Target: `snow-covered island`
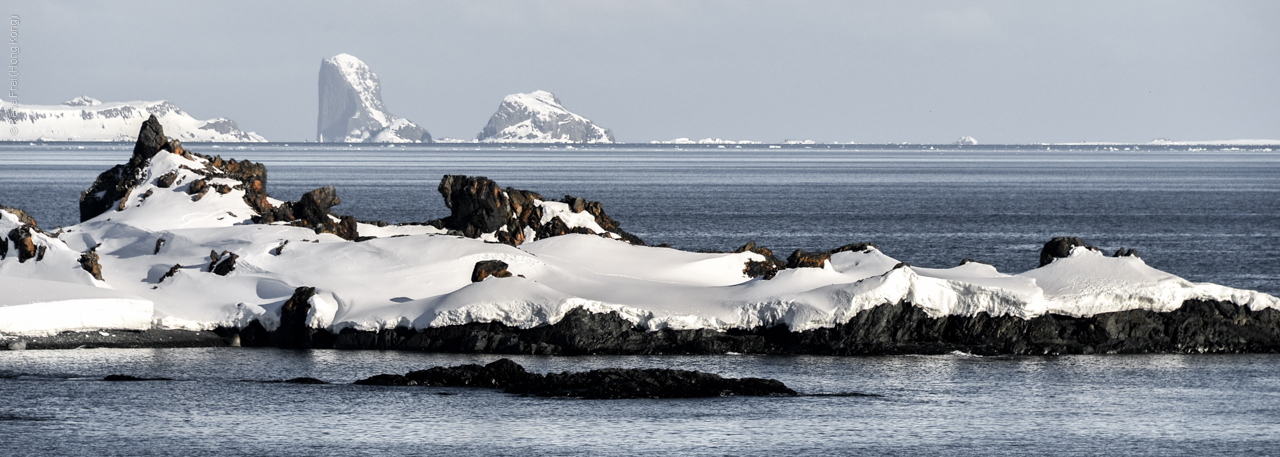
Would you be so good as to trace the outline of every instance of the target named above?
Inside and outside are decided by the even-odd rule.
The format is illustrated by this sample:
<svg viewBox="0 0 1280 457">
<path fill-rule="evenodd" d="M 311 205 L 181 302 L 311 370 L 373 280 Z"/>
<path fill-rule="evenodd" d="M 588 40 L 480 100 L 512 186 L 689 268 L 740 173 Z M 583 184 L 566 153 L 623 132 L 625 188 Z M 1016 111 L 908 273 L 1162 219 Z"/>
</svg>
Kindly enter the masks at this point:
<svg viewBox="0 0 1280 457">
<path fill-rule="evenodd" d="M 601 203 L 572 197 L 553 200 L 531 191 L 503 188 L 487 178 L 446 175 L 437 187 L 452 213 L 422 223 L 394 225 L 334 214 L 338 191 L 326 186 L 287 202 L 267 194 L 267 169 L 260 164 L 193 153 L 166 136 L 157 116 L 145 121 L 130 161 L 106 171 L 81 195 L 81 223 L 50 233 L 20 209 L 0 206 L 0 340 L 14 347 L 76 347 L 89 338 L 97 345 L 169 345 L 173 340 L 121 344 L 115 335 L 178 330 L 218 335 L 213 344 L 274 345 L 297 347 L 390 348 L 440 351 L 556 354 L 605 353 L 812 353 L 835 354 L 932 353 L 959 350 L 981 353 L 1196 352 L 1280 351 L 1280 299 L 1264 293 L 1189 281 L 1147 266 L 1133 251 L 1121 250 L 1110 256 L 1074 238 L 1054 238 L 1041 251 L 1041 268 L 1011 275 L 974 260 L 944 269 L 903 264 L 871 244 L 853 244 L 823 252 L 793 252 L 785 261 L 751 242 L 732 252 L 690 252 L 646 244 L 605 213 Z"/>
<path fill-rule="evenodd" d="M 232 119 L 197 120 L 169 101 L 139 101 L 104 103 L 86 96 L 81 96 L 58 105 L 17 105 L 0 100 L 0 120 L 4 125 L 5 134 L 0 139 L 7 141 L 75 141 L 112 142 L 131 141 L 136 137 L 139 124 L 150 116 L 155 116 L 169 127 L 168 133 L 172 138 L 188 142 L 267 142 L 265 138 L 253 132 L 243 132 Z"/>
<path fill-rule="evenodd" d="M 588 119 L 567 110 L 555 95 L 549 92 L 539 90 L 531 93 L 514 94 L 506 96 L 495 113 L 481 132 L 477 136 L 477 140 L 484 142 L 517 143 L 614 143 L 614 137 L 610 130 L 596 125 Z"/>
<path fill-rule="evenodd" d="M 395 116 L 386 110 L 381 95 L 379 79 L 364 62 L 354 56 L 344 53 L 322 60 L 319 75 L 319 104 L 317 124 L 317 142 L 374 143 L 432 143 L 432 137 L 426 129 L 406 119 Z"/>
</svg>

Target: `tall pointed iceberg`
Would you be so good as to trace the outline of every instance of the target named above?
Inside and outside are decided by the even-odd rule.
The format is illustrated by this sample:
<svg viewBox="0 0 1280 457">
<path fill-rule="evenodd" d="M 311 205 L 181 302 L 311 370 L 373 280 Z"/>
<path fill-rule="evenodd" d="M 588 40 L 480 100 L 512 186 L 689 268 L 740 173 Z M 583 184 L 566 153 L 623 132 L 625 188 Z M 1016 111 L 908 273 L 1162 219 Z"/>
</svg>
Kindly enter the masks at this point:
<svg viewBox="0 0 1280 457">
<path fill-rule="evenodd" d="M 429 143 L 433 141 L 428 131 L 409 120 L 397 117 L 387 111 L 381 98 L 379 79 L 364 62 L 354 56 L 344 53 L 322 60 L 319 76 L 319 107 L 317 129 L 317 141 L 324 142 Z"/>
</svg>

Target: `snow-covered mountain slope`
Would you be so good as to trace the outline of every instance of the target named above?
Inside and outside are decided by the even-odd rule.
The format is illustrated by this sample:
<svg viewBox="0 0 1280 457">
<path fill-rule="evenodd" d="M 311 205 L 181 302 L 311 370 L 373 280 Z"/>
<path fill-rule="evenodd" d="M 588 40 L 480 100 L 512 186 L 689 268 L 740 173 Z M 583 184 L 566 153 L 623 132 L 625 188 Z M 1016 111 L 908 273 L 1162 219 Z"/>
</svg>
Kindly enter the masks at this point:
<svg viewBox="0 0 1280 457">
<path fill-rule="evenodd" d="M 873 246 L 847 247 L 816 256 L 796 252 L 794 264 L 766 275 L 751 272 L 772 260 L 752 245 L 731 253 L 688 252 L 631 241 L 591 201 L 549 202 L 528 191 L 501 188 L 482 178 L 446 177 L 440 188 L 454 213 L 441 223 L 465 223 L 472 233 L 430 225 L 389 225 L 362 223 L 327 212 L 338 199 L 332 188 L 317 189 L 294 203 L 266 197 L 266 171 L 260 165 L 195 154 L 159 140 L 164 134 L 151 122 L 128 165 L 103 174 L 85 198 L 103 201 L 82 223 L 50 235 L 18 210 L 0 206 L 0 287 L 21 284 L 22 292 L 0 294 L 0 331 L 12 335 L 107 327 L 138 328 L 140 320 L 159 328 L 204 329 L 245 326 L 256 320 L 270 331 L 282 323 L 284 306 L 300 287 L 315 287 L 305 324 L 334 331 L 345 329 L 429 328 L 474 322 L 500 322 L 520 329 L 555 323 L 576 307 L 595 312 L 615 311 L 633 324 L 646 329 L 743 329 L 784 325 L 795 331 L 833 327 L 882 304 L 912 303 L 930 316 L 1004 315 L 1030 319 L 1048 313 L 1077 316 L 1128 310 L 1172 311 L 1191 299 L 1226 301 L 1253 309 L 1280 308 L 1280 299 L 1263 293 L 1189 281 L 1152 268 L 1135 256 L 1108 257 L 1079 244 L 1042 259 L 1045 266 L 1013 276 L 976 261 L 945 269 L 905 265 Z M 509 242 L 499 242 L 515 221 L 531 225 L 535 219 L 541 227 Z M 500 261 L 504 270 L 486 278 L 476 273 Z"/>
<path fill-rule="evenodd" d="M 558 143 L 613 143 L 614 139 L 611 130 L 594 125 L 590 120 L 568 111 L 552 93 L 544 91 L 536 91 L 528 94 L 515 94 L 505 97 L 499 108 L 482 131 L 476 138 L 481 141 L 491 142 Z"/>
<path fill-rule="evenodd" d="M 0 124 L 4 131 L 0 133 L 0 140 L 17 141 L 133 141 L 143 121 L 154 115 L 169 127 L 169 137 L 186 142 L 266 142 L 265 138 L 255 133 L 241 131 L 234 121 L 224 118 L 197 120 L 169 101 L 139 101 L 104 103 L 86 96 L 81 96 L 60 105 L 18 105 L 0 102 Z"/>
<path fill-rule="evenodd" d="M 433 140 L 427 130 L 406 119 L 396 117 L 386 110 L 381 97 L 379 79 L 364 62 L 348 54 L 340 54 L 335 56 L 322 60 L 319 76 L 319 110 L 317 128 L 317 142 L 327 142 L 429 143 Z"/>
</svg>

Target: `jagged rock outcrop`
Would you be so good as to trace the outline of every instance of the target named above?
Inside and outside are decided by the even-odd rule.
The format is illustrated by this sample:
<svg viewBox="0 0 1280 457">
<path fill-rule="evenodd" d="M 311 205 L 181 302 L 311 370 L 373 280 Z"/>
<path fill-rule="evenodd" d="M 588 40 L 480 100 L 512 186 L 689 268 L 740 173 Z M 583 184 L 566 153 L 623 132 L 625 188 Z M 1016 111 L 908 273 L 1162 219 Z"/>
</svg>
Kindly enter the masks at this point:
<svg viewBox="0 0 1280 457">
<path fill-rule="evenodd" d="M 316 287 L 301 286 L 295 289 L 293 294 L 284 304 L 281 309 L 280 323 L 272 338 L 276 345 L 283 347 L 307 348 L 312 346 L 312 340 L 311 336 L 313 331 L 308 324 L 307 320 L 311 307 L 310 299 L 316 294 Z"/>
<path fill-rule="evenodd" d="M 665 369 L 629 369 L 609 368 L 578 372 L 568 372 L 543 374 L 527 372 L 524 367 L 508 359 L 501 359 L 486 365 L 470 364 L 451 367 L 437 367 L 411 372 L 406 375 L 383 374 L 360 380 L 356 384 L 368 385 L 469 387 L 502 389 L 509 393 L 549 397 L 568 397 L 592 399 L 653 398 L 697 398 L 735 396 L 793 396 L 798 394 L 777 380 L 756 378 L 725 378 L 718 375 L 697 371 Z"/>
<path fill-rule="evenodd" d="M 341 54 L 322 60 L 319 76 L 319 110 L 317 126 L 317 142 L 370 142 L 374 143 L 397 142 L 415 142 L 432 143 L 432 137 L 425 129 L 408 120 L 394 116 L 386 110 L 381 97 L 379 79 L 364 62 L 348 54 Z"/>
<path fill-rule="evenodd" d="M 509 187 L 504 190 L 488 178 L 457 175 L 445 175 L 437 187 L 451 213 L 448 217 L 427 223 L 446 230 L 455 230 L 465 236 L 473 238 L 490 235 L 500 242 L 515 246 L 533 240 L 574 233 L 598 235 L 622 240 L 632 244 L 643 245 L 643 241 L 620 228 L 620 224 L 605 213 L 600 203 L 565 195 L 559 202 L 568 213 L 586 213 L 601 230 L 566 222 L 547 205 L 548 200 L 534 192 L 514 189 Z"/>
<path fill-rule="evenodd" d="M 471 277 L 472 283 L 480 282 L 489 277 L 505 278 L 513 275 L 507 270 L 508 266 L 505 262 L 498 260 L 486 260 L 477 262 L 474 267 Z"/>
<path fill-rule="evenodd" d="M 233 120 L 224 118 L 197 120 L 168 101 L 105 103 L 83 96 L 58 105 L 17 105 L 0 101 L 0 124 L 8 124 L 13 127 L 0 140 L 9 141 L 132 141 L 139 124 L 150 117 L 156 117 L 170 126 L 169 137 L 185 141 L 224 142 L 266 142 L 265 138 L 255 133 L 241 131 Z"/>
<path fill-rule="evenodd" d="M 82 254 L 78 260 L 80 265 L 84 270 L 92 275 L 96 279 L 100 281 L 104 280 L 102 276 L 102 268 L 99 262 L 99 257 L 96 251 L 98 246 L 95 246 L 88 251 Z"/>
<path fill-rule="evenodd" d="M 126 164 L 117 165 L 100 174 L 88 190 L 82 192 L 80 202 L 80 217 L 82 222 L 94 218 L 110 209 L 127 196 L 132 189 L 139 185 L 149 161 L 158 152 L 171 146 L 158 119 L 153 114 L 141 126 L 132 155 Z"/>
<path fill-rule="evenodd" d="M 614 143 L 614 137 L 610 130 L 597 126 L 589 120 L 565 109 L 555 95 L 545 91 L 537 91 L 527 94 L 514 94 L 506 97 L 477 138 L 481 141 L 492 142 L 517 142 L 598 143 Z"/>
<path fill-rule="evenodd" d="M 827 260 L 829 260 L 832 254 L 849 251 L 858 252 L 863 252 L 876 247 L 874 243 L 856 243 L 846 245 L 824 252 L 807 252 L 798 249 L 789 256 L 786 263 L 786 268 L 822 268 Z"/>
<path fill-rule="evenodd" d="M 751 252 L 765 256 L 765 261 L 758 261 L 752 260 L 747 262 L 744 267 L 744 274 L 752 278 L 760 277 L 766 280 L 771 279 L 776 275 L 779 270 L 787 268 L 787 263 L 778 259 L 770 249 L 757 245 L 753 240 L 743 246 L 731 252 L 734 253 Z"/>
<path fill-rule="evenodd" d="M 257 219 L 258 223 L 267 224 L 275 222 L 288 222 L 292 225 L 312 228 L 318 233 L 330 233 L 348 240 L 354 240 L 359 237 L 357 220 L 351 216 L 337 216 L 332 213 L 331 208 L 341 203 L 333 186 L 327 186 L 306 193 L 296 202 L 285 202 L 280 205 L 260 212 L 261 216 Z"/>
<path fill-rule="evenodd" d="M 220 254 L 215 251 L 211 251 L 210 258 L 210 263 L 208 267 L 208 271 L 220 276 L 225 276 L 234 271 L 238 255 L 225 250 Z"/>
<path fill-rule="evenodd" d="M 1085 247 L 1091 250 L 1098 250 L 1097 247 L 1087 245 L 1080 237 L 1055 237 L 1045 244 L 1041 250 L 1039 266 L 1042 267 L 1048 265 L 1055 259 L 1069 257 L 1072 250 L 1076 247 Z"/>
</svg>

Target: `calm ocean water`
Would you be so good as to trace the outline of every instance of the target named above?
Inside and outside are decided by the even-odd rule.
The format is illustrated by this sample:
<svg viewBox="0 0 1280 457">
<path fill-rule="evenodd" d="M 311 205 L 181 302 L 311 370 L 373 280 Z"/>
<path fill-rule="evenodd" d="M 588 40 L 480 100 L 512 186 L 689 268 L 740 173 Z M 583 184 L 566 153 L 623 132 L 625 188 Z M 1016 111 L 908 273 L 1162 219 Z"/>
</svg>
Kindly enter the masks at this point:
<svg viewBox="0 0 1280 457">
<path fill-rule="evenodd" d="M 855 392 L 877 396 L 596 401 L 524 398 L 483 390 L 266 384 L 259 381 L 308 376 L 344 383 L 379 373 L 401 373 L 436 365 L 490 362 L 498 357 L 387 352 L 219 348 L 135 350 L 0 351 L 0 450 L 12 455 L 192 455 L 442 454 L 457 455 L 807 454 L 984 455 L 1000 454 L 1271 455 L 1280 443 L 1280 355 L 1191 355 L 1000 357 L 943 356 L 850 358 L 721 356 L 601 357 L 515 357 L 532 371 L 544 372 L 608 367 L 666 367 L 779 379 L 805 394 Z M 1035 267 L 1041 243 L 1056 235 L 1078 235 L 1103 248 L 1135 247 L 1150 265 L 1189 278 L 1280 294 L 1280 153 L 1268 149 L 1120 148 L 859 146 L 839 148 L 598 147 L 594 148 L 228 146 L 191 145 L 198 152 L 266 162 L 271 195 L 288 200 L 318 186 L 335 185 L 343 202 L 338 213 L 396 222 L 429 220 L 448 214 L 435 189 L 441 174 L 487 175 L 505 186 L 603 201 L 608 213 L 646 241 L 690 249 L 731 249 L 753 239 L 785 256 L 791 249 L 825 249 L 853 242 L 874 241 L 889 255 L 919 266 L 944 267 L 972 257 L 1014 274 Z M 127 159 L 132 145 L 0 145 L 0 203 L 29 210 L 45 228 L 76 223 L 78 194 L 102 171 Z M 109 383 L 96 380 L 113 373 L 177 379 L 163 382 Z"/>
<path fill-rule="evenodd" d="M 698 369 L 733 376 L 775 377 L 804 394 L 861 392 L 871 397 L 722 398 L 685 400 L 585 400 L 526 398 L 493 391 L 447 388 L 269 384 L 258 382 L 306 375 L 343 384 L 378 373 L 400 373 L 432 366 L 490 362 L 498 357 L 402 352 L 215 348 L 211 349 L 0 351 L 0 447 L 8 455 L 543 455 L 634 455 L 638 454 L 775 455 L 781 452 L 808 455 L 892 454 L 897 455 L 1273 455 L 1280 442 L 1280 355 L 1177 355 L 978 358 L 964 355 L 865 358 L 708 356 L 512 357 L 532 371 L 545 372 L 616 366 Z M 171 381 L 112 383 L 98 380 L 112 373 L 175 378 Z"/>
</svg>

